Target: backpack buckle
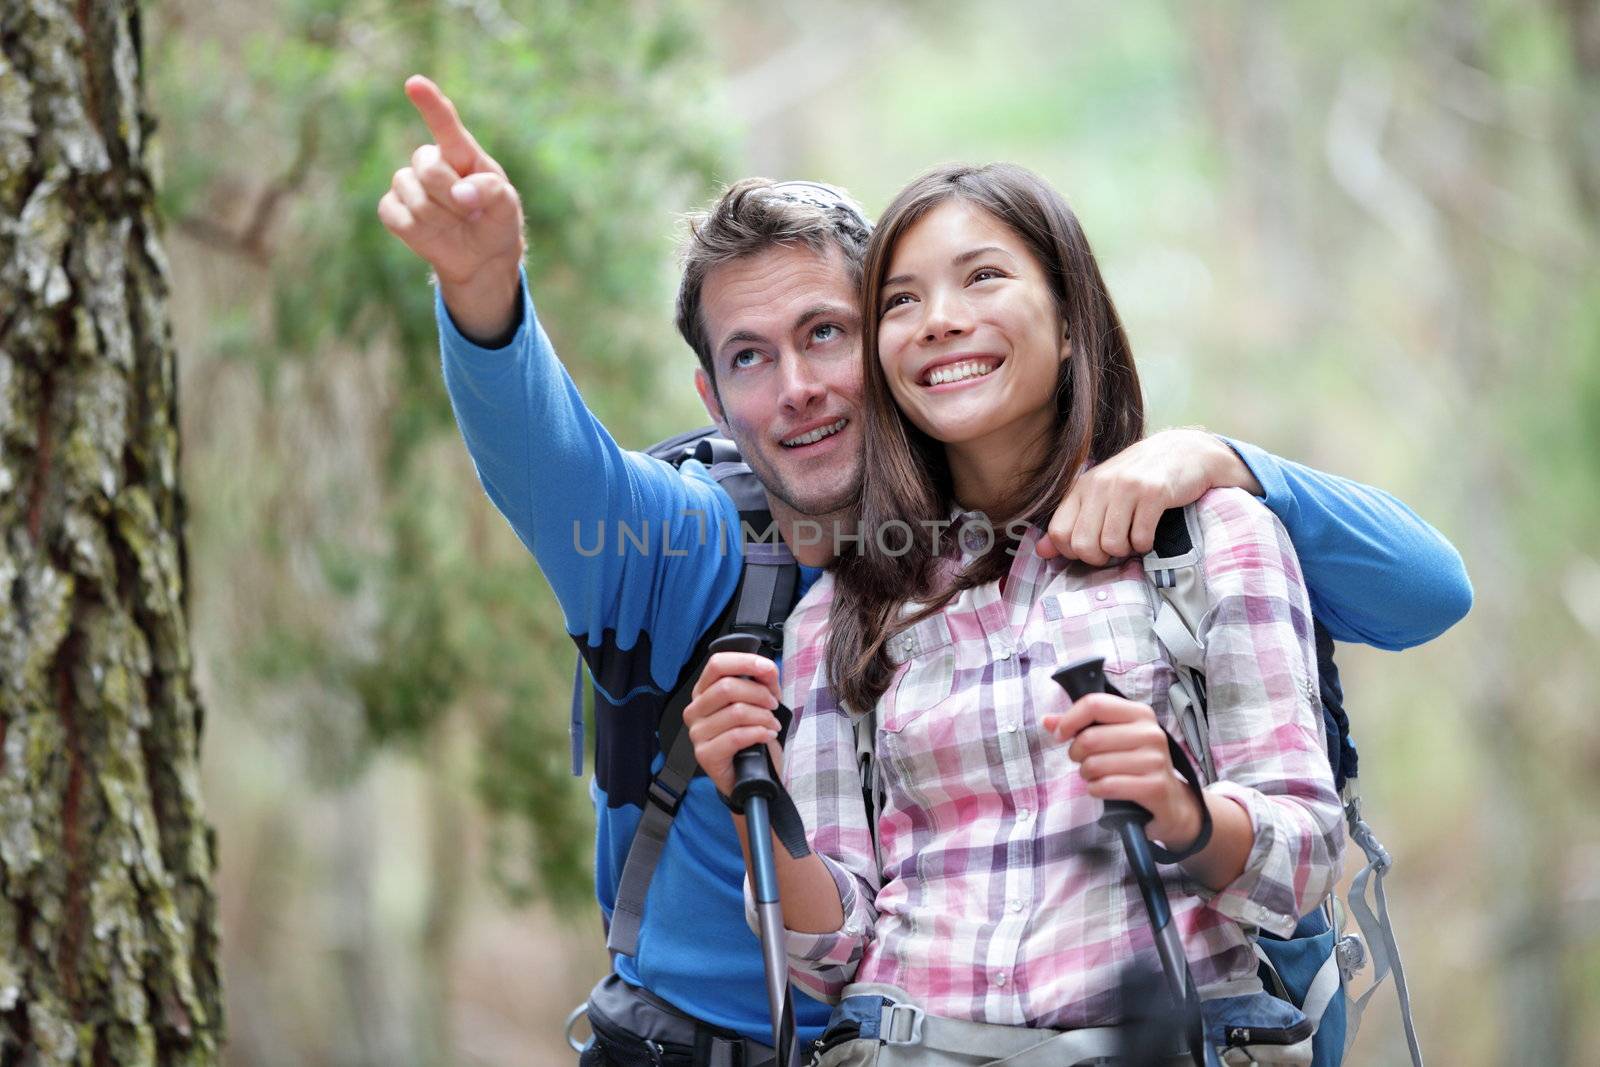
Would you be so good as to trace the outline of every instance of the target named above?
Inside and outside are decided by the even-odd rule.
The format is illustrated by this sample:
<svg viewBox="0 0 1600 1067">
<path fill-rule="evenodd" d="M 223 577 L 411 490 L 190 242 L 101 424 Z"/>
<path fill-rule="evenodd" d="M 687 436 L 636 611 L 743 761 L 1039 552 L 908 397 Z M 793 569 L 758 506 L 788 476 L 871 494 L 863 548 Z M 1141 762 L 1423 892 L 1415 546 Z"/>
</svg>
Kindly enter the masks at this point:
<svg viewBox="0 0 1600 1067">
<path fill-rule="evenodd" d="M 647 796 L 648 801 L 662 810 L 669 816 L 674 816 L 682 802 L 683 794 L 675 792 L 662 783 L 659 778 L 653 778 L 650 783 Z"/>
<path fill-rule="evenodd" d="M 1335 950 L 1343 982 L 1347 985 L 1351 984 L 1367 963 L 1367 954 L 1364 942 L 1357 934 L 1349 933 L 1339 938 L 1335 946 Z"/>
<path fill-rule="evenodd" d="M 880 1019 L 879 1039 L 886 1044 L 897 1045 L 920 1045 L 922 1040 L 922 1025 L 925 1013 L 921 1008 L 913 1004 L 896 1002 L 885 1002 Z"/>
<path fill-rule="evenodd" d="M 760 653 L 768 658 L 775 658 L 782 653 L 784 641 L 784 629 L 782 625 L 760 624 L 747 624 L 738 626 L 729 631 L 755 636 L 761 643 Z"/>
</svg>

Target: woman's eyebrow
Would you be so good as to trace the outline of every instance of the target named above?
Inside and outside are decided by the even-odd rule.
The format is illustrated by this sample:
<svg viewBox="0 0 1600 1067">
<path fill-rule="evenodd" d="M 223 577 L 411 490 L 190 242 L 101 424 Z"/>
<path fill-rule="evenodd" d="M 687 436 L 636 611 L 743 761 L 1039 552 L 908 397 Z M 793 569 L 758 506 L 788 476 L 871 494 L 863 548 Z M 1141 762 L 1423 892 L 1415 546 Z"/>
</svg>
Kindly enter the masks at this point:
<svg viewBox="0 0 1600 1067">
<path fill-rule="evenodd" d="M 951 262 L 956 266 L 961 266 L 975 259 L 990 255 L 998 254 L 1010 259 L 1012 253 L 999 246 L 990 245 L 969 250 L 954 257 Z M 885 288 L 914 280 L 915 275 L 911 273 L 903 273 L 886 279 L 881 285 Z"/>
<path fill-rule="evenodd" d="M 1010 258 L 1010 253 L 1001 247 L 991 245 L 977 248 L 963 253 L 953 258 L 952 263 L 958 266 L 963 265 L 973 260 L 987 255 L 998 254 Z"/>
</svg>

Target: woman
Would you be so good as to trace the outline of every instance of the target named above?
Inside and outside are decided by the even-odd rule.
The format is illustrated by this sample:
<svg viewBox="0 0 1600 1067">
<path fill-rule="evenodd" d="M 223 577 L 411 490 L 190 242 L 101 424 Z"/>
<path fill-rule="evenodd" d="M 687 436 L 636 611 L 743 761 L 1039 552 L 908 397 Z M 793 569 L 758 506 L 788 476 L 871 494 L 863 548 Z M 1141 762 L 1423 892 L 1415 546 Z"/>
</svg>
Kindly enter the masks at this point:
<svg viewBox="0 0 1600 1067">
<path fill-rule="evenodd" d="M 792 976 L 815 994 L 837 1000 L 850 982 L 887 986 L 931 1016 L 1010 1026 L 1076 1029 L 1122 1022 L 1120 983 L 1128 962 L 1151 942 L 1134 879 L 1098 820 L 1106 800 L 1134 801 L 1152 813 L 1146 834 L 1185 859 L 1164 869 L 1175 920 L 1202 996 L 1219 999 L 1259 992 L 1250 927 L 1284 934 L 1333 887 L 1342 841 L 1342 818 L 1322 742 L 1309 608 L 1289 539 L 1267 510 L 1239 490 L 1213 491 L 1194 506 L 1206 546 L 1205 577 L 1212 607 L 1205 624 L 1212 752 L 1218 778 L 1197 796 L 1176 776 L 1168 749 L 1170 667 L 1150 627 L 1157 602 L 1137 560 L 1097 569 L 1040 556 L 1037 524 L 1084 466 L 1120 451 L 1143 433 L 1142 401 L 1128 342 L 1077 219 L 1059 195 L 1029 171 L 1001 165 L 941 168 L 911 183 L 888 208 L 868 248 L 863 308 L 879 317 L 865 344 L 866 467 L 860 548 L 818 582 L 788 621 L 784 688 L 796 716 L 784 773 L 816 852 L 802 861 L 778 852 Z M 729 658 L 708 671 L 685 715 L 702 766 L 726 793 L 733 752 L 775 736 L 775 671 L 755 661 Z M 876 709 L 875 764 L 881 777 L 876 846 L 861 792 L 853 719 L 859 709 Z M 1097 655 L 1125 699 L 1099 694 L 1071 704 L 1049 676 L 1056 667 Z"/>
</svg>

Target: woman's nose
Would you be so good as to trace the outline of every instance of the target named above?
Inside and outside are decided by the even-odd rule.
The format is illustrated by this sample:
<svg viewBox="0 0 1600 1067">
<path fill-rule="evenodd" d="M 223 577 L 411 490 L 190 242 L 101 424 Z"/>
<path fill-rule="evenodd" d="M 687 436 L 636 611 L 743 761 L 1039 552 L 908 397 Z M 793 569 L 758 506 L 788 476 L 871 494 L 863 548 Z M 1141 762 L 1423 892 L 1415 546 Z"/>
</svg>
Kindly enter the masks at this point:
<svg viewBox="0 0 1600 1067">
<path fill-rule="evenodd" d="M 930 294 L 922 330 L 924 342 L 934 342 L 950 336 L 958 336 L 970 330 L 970 314 L 966 301 L 953 294 Z"/>
</svg>

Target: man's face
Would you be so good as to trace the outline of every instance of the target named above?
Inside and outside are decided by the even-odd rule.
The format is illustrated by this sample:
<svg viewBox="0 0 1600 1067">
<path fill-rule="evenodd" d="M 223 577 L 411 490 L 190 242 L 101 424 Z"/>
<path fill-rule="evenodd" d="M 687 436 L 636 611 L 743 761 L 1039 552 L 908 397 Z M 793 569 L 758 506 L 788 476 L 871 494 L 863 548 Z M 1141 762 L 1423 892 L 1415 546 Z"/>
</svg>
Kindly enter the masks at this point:
<svg viewBox="0 0 1600 1067">
<path fill-rule="evenodd" d="M 718 388 L 714 394 L 702 370 L 697 373 L 697 387 L 712 416 L 740 448 L 745 459 L 773 499 L 803 516 L 821 517 L 843 510 L 855 500 L 861 476 L 862 430 L 859 424 L 861 325 L 856 292 L 841 251 L 817 252 L 804 246 L 781 246 L 713 268 L 703 284 L 702 307 Z"/>
</svg>

